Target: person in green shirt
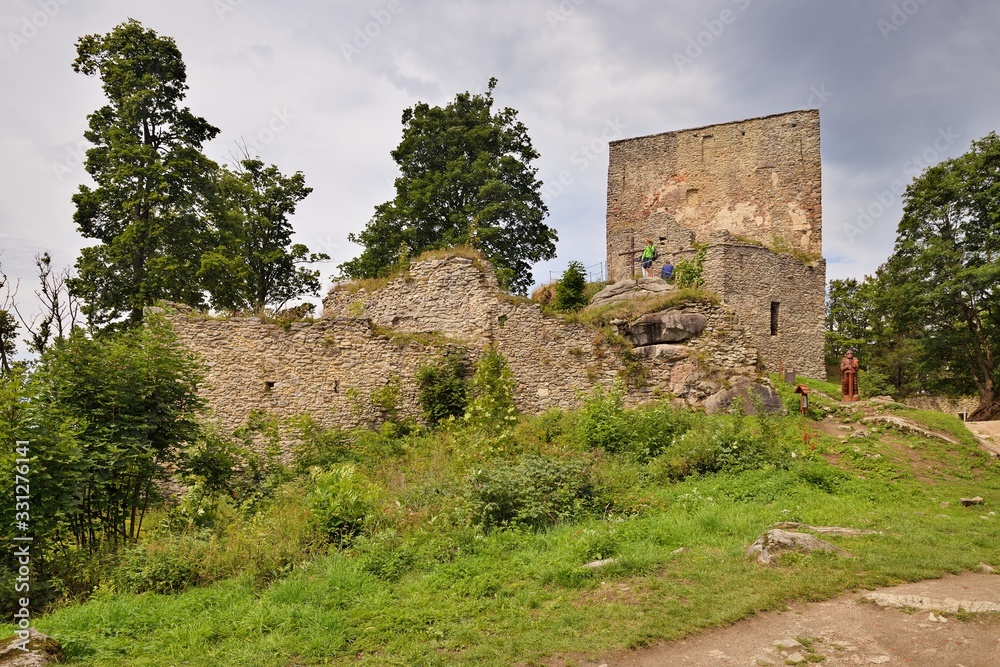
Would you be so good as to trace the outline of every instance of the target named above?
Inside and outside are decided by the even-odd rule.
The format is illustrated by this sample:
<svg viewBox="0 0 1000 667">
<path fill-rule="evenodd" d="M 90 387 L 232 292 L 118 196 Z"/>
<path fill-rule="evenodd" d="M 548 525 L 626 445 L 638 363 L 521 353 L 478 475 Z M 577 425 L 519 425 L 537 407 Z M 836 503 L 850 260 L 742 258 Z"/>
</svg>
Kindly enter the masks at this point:
<svg viewBox="0 0 1000 667">
<path fill-rule="evenodd" d="M 658 254 L 656 247 L 652 240 L 646 238 L 646 242 L 641 259 L 641 264 L 644 277 L 653 277 L 651 270 L 652 265 Z"/>
</svg>

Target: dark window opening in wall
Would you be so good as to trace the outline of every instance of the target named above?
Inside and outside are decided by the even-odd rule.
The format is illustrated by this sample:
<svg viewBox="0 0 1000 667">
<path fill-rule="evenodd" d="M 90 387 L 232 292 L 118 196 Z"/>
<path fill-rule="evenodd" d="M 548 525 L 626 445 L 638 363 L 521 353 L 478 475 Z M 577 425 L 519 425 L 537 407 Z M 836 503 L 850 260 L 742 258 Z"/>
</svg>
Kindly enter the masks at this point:
<svg viewBox="0 0 1000 667">
<path fill-rule="evenodd" d="M 778 335 L 778 330 L 779 312 L 780 302 L 771 302 L 770 309 L 770 335 L 774 336 Z"/>
<path fill-rule="evenodd" d="M 273 390 L 275 386 L 275 382 L 273 381 L 265 381 L 264 385 L 265 391 L 269 391 Z"/>
<path fill-rule="evenodd" d="M 498 319 L 499 326 L 502 330 L 504 327 L 507 319 L 507 315 L 501 315 L 497 317 L 499 318 Z"/>
<path fill-rule="evenodd" d="M 339 380 L 335 380 L 334 383 L 334 393 L 339 393 Z"/>
</svg>

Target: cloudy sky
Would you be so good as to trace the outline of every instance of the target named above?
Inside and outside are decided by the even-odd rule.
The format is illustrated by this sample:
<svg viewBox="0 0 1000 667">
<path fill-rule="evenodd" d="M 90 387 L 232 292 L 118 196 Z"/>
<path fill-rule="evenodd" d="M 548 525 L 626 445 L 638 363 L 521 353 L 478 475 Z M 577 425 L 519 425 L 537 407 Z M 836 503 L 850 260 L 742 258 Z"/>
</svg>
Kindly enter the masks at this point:
<svg viewBox="0 0 1000 667">
<path fill-rule="evenodd" d="M 171 0 L 0 0 L 0 263 L 12 278 L 22 277 L 22 295 L 34 290 L 32 257 L 47 249 L 59 265 L 70 265 L 87 242 L 73 228 L 71 195 L 89 179 L 81 164 L 87 115 L 103 104 L 99 80 L 72 72 L 76 40 L 84 34 L 105 33 L 129 17 L 177 41 L 188 68 L 188 106 L 222 131 L 205 149 L 212 159 L 227 161 L 241 138 L 266 161 L 289 173 L 301 169 L 314 190 L 293 218 L 298 240 L 334 259 L 322 268 L 324 279 L 360 251 L 345 236 L 364 227 L 376 205 L 391 198 L 395 166 L 389 154 L 401 139 L 401 110 L 420 101 L 444 106 L 460 91 L 483 91 L 490 76 L 497 76 L 496 103 L 517 109 L 542 157 L 537 162 L 553 227 L 559 232 L 558 258 L 535 267 L 536 282 L 577 259 L 596 271 L 603 260 L 607 141 L 806 108 L 821 109 L 824 223 L 823 244 L 830 278 L 859 277 L 872 272 L 890 254 L 900 213 L 900 191 L 924 166 L 965 152 L 971 142 L 1000 126 L 1000 4 L 993 0 L 401 0 Z"/>
</svg>

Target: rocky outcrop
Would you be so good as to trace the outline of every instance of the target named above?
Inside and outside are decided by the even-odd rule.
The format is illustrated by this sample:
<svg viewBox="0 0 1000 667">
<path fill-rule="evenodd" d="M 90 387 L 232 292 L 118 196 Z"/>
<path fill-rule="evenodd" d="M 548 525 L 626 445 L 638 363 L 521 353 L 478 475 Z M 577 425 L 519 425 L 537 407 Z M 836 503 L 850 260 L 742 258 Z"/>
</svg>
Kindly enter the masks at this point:
<svg viewBox="0 0 1000 667">
<path fill-rule="evenodd" d="M 732 388 L 719 391 L 708 398 L 704 402 L 705 411 L 709 414 L 715 414 L 729 412 L 738 403 L 742 412 L 746 414 L 756 415 L 763 414 L 788 414 L 780 396 L 768 382 L 763 382 L 743 382 Z"/>
<path fill-rule="evenodd" d="M 592 298 L 589 308 L 594 308 L 617 302 L 653 295 L 667 293 L 676 289 L 674 285 L 670 284 L 659 278 L 644 278 L 628 279 L 616 282 L 605 287 Z"/>
<path fill-rule="evenodd" d="M 60 662 L 64 656 L 60 645 L 51 638 L 29 627 L 28 631 L 18 631 L 27 634 L 27 637 L 15 635 L 0 644 L 0 667 L 42 667 Z"/>
<path fill-rule="evenodd" d="M 671 310 L 643 315 L 633 322 L 619 320 L 612 322 L 621 334 L 631 341 L 636 348 L 644 346 L 684 342 L 701 334 L 707 326 L 707 318 L 700 313 Z"/>
</svg>

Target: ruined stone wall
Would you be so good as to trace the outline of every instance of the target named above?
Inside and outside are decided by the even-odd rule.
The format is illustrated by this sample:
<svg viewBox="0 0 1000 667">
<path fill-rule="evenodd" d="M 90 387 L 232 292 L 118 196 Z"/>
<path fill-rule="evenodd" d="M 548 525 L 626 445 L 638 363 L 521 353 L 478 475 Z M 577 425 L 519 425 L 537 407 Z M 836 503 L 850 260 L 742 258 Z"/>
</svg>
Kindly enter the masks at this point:
<svg viewBox="0 0 1000 667">
<path fill-rule="evenodd" d="M 933 410 L 958 416 L 967 415 L 975 411 L 979 405 L 979 398 L 974 396 L 952 398 L 933 396 L 914 396 L 901 400 L 905 405 L 922 410 Z"/>
<path fill-rule="evenodd" d="M 692 405 L 728 384 L 731 376 L 752 377 L 756 355 L 750 335 L 729 309 L 698 303 L 685 309 L 703 314 L 708 323 L 703 332 L 670 355 L 632 361 L 597 328 L 543 314 L 537 305 L 501 295 L 492 272 L 472 260 L 454 257 L 415 264 L 408 275 L 372 292 L 337 290 L 326 299 L 323 318 L 283 325 L 252 318 L 212 319 L 189 313 L 177 313 L 170 318 L 182 343 L 199 353 L 209 368 L 203 392 L 218 422 L 230 430 L 243 424 L 252 410 L 265 410 L 284 418 L 306 413 L 325 426 L 373 425 L 385 417 L 373 406 L 372 395 L 396 377 L 399 381 L 399 409 L 402 416 L 419 417 L 416 376 L 420 366 L 435 362 L 448 350 L 463 350 L 473 364 L 486 345 L 494 343 L 507 359 L 517 384 L 515 400 L 520 411 L 534 414 L 550 408 L 574 409 L 595 385 L 610 387 L 621 374 L 642 379 L 641 386 L 631 388 L 626 400 L 632 404 L 673 394 Z"/>
<path fill-rule="evenodd" d="M 513 306 L 498 301 L 499 288 L 492 268 L 485 262 L 464 257 L 453 256 L 442 259 L 436 259 L 413 263 L 407 273 L 383 288 L 373 291 L 361 290 L 355 291 L 349 286 L 335 287 L 323 301 L 323 317 L 368 318 L 376 325 L 409 332 L 441 332 L 466 342 L 481 344 L 489 341 L 500 316 Z"/>
<path fill-rule="evenodd" d="M 620 254 L 629 251 L 633 235 L 640 250 L 645 237 L 661 242 L 663 250 L 670 252 L 686 247 L 663 233 L 665 218 L 692 232 L 696 242 L 707 241 L 713 232 L 725 229 L 734 234 L 769 246 L 779 244 L 817 256 L 821 256 L 821 181 L 819 111 L 809 110 L 617 141 L 610 144 L 607 209 L 607 262 L 609 279 L 616 280 L 629 276 L 629 256 Z"/>
<path fill-rule="evenodd" d="M 713 263 L 715 269 L 705 272 L 709 285 L 720 285 L 718 291 L 725 303 L 740 314 L 740 319 L 749 328 L 766 372 L 776 372 L 781 368 L 794 370 L 799 374 L 818 379 L 825 379 L 824 349 L 825 339 L 825 261 L 819 260 L 809 266 L 788 255 L 771 252 L 763 248 L 737 244 L 716 245 L 715 254 L 722 256 Z"/>
<path fill-rule="evenodd" d="M 310 414 L 321 424 L 351 426 L 366 424 L 379 416 L 372 411 L 370 399 L 372 392 L 384 388 L 394 374 L 401 378 L 400 406 L 403 414 L 417 416 L 416 392 L 412 381 L 419 367 L 439 351 L 413 343 L 401 345 L 384 336 L 375 336 L 365 320 L 327 319 L 309 322 L 295 322 L 287 327 L 253 318 L 214 319 L 181 314 L 171 318 L 173 327 L 181 342 L 198 353 L 209 368 L 202 391 L 217 422 L 230 429 L 243 425 L 252 410 L 265 410 L 282 417 Z"/>
<path fill-rule="evenodd" d="M 782 368 L 810 378 L 825 379 L 824 349 L 825 339 L 825 261 L 821 259 L 806 265 L 788 254 L 776 253 L 755 245 L 726 240 L 727 234 L 715 234 L 714 242 L 707 246 L 703 270 L 706 287 L 720 296 L 724 304 L 738 314 L 739 320 L 746 328 L 765 372 L 773 373 Z M 694 250 L 676 254 L 679 261 L 694 256 Z"/>
</svg>

